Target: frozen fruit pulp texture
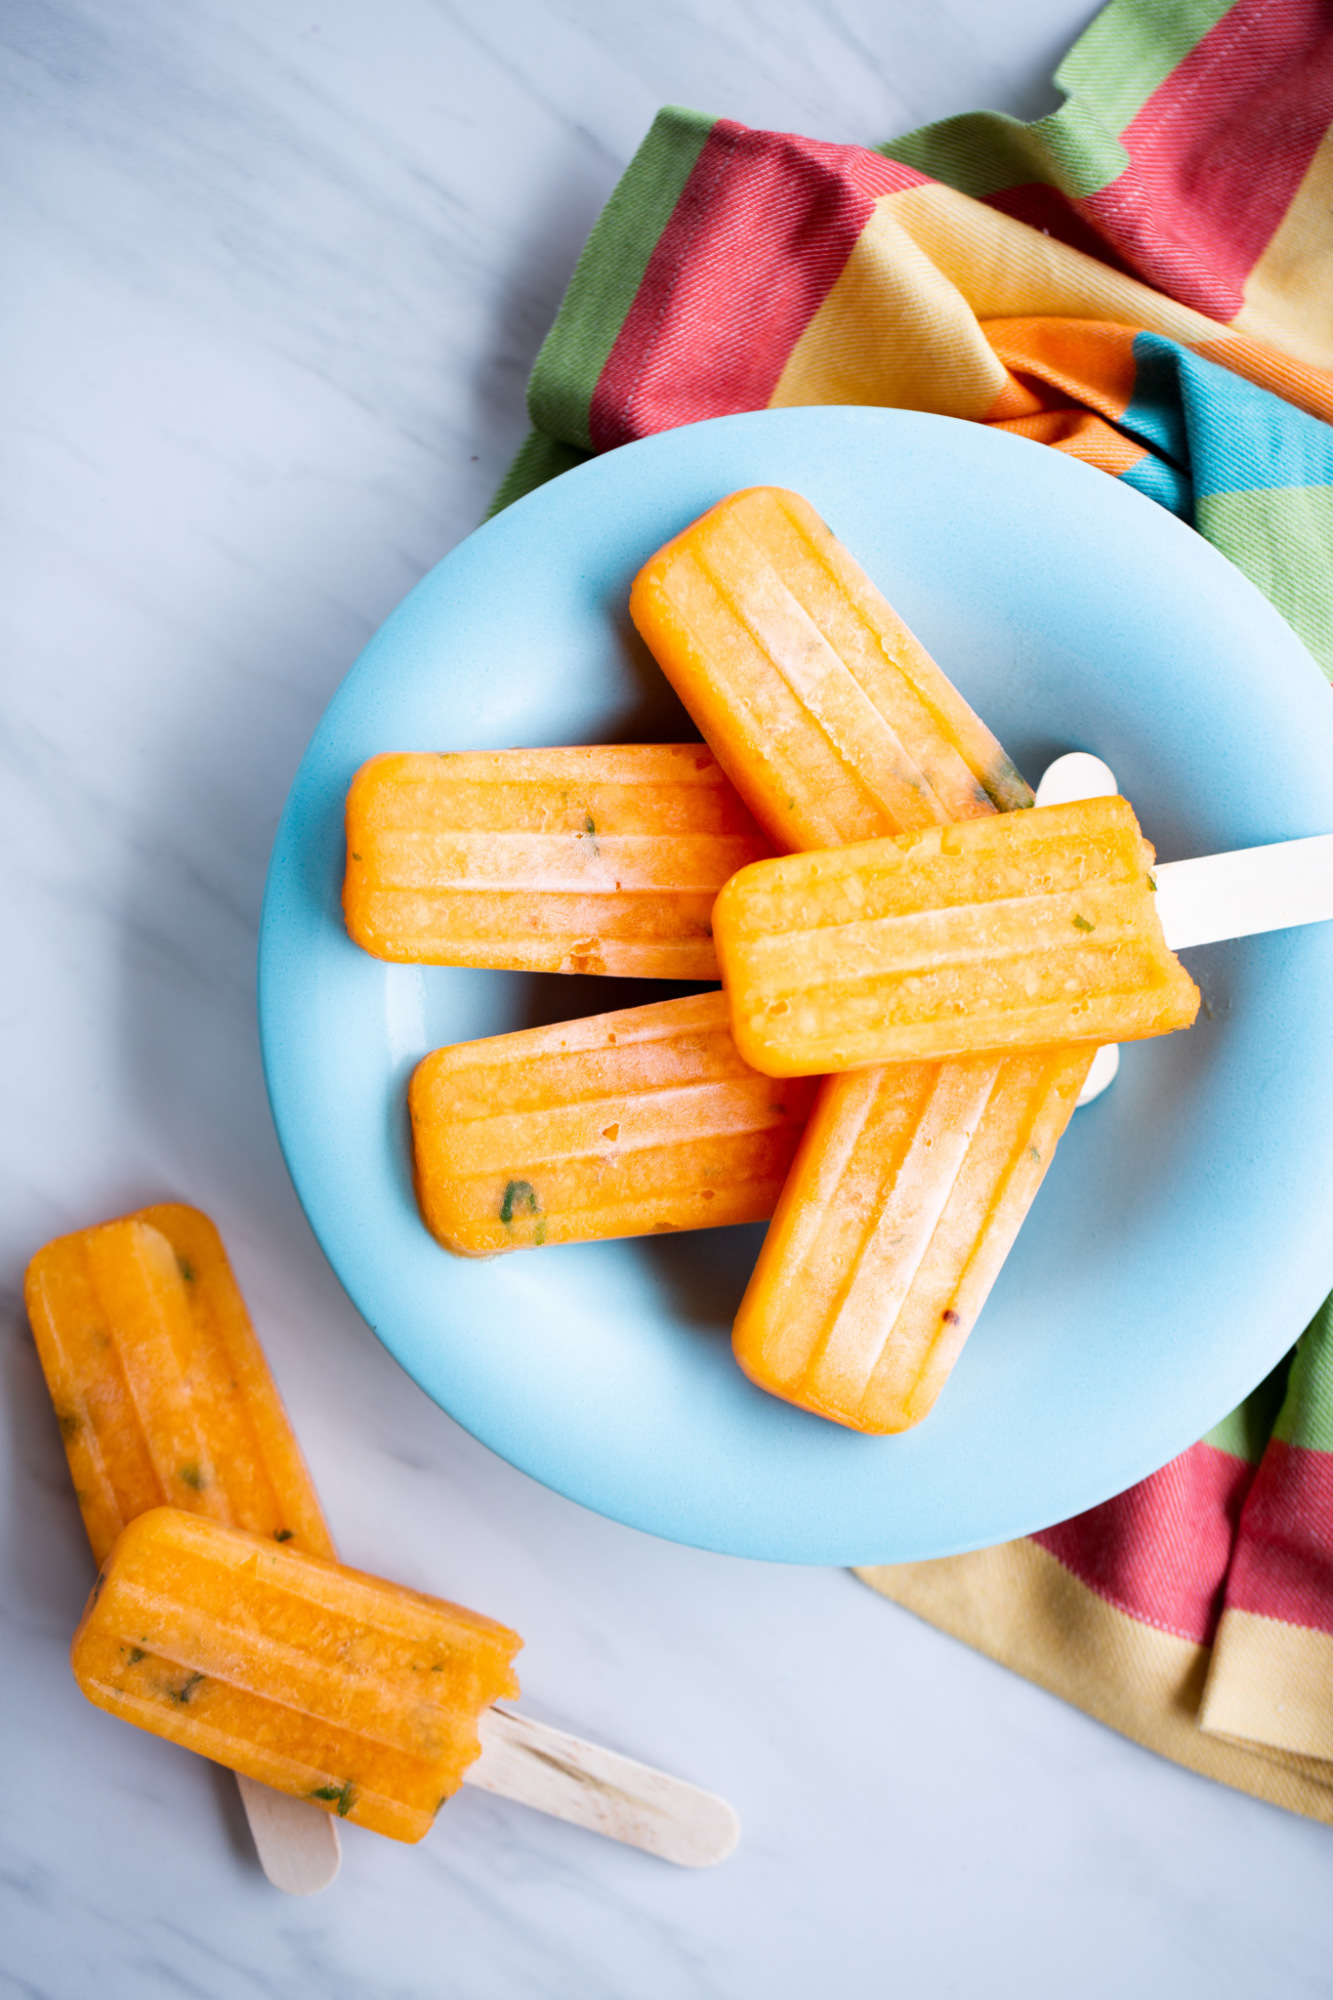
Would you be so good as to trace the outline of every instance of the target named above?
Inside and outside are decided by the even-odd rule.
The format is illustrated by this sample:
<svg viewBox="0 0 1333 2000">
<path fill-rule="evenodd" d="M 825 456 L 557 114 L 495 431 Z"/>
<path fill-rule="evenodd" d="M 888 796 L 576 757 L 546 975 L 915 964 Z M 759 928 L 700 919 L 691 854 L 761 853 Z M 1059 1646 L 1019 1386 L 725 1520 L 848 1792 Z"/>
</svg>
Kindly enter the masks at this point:
<svg viewBox="0 0 1333 2000">
<path fill-rule="evenodd" d="M 822 1088 L 733 1329 L 734 1353 L 758 1385 L 856 1429 L 884 1434 L 909 1428 L 932 1408 L 1025 1217 L 1075 1105 L 1094 1051 L 1064 1047 L 995 1058 L 899 1064 L 828 1078 Z"/>
<path fill-rule="evenodd" d="M 74 1639 L 70 1660 L 84 1695 L 113 1714 L 275 1788 L 402 1841 L 418 1841 L 479 1753 L 477 1718 L 497 1699 L 519 1693 L 511 1662 L 521 1643 L 517 1634 L 478 1614 L 283 1544 L 170 1508 L 140 1515 L 122 1534 L 103 1570 Z"/>
<path fill-rule="evenodd" d="M 774 1076 L 829 1073 L 877 1062 L 915 1061 L 1075 1042 L 1128 1041 L 1170 1032 L 1194 1021 L 1198 991 L 1163 938 L 1151 873 L 1153 854 L 1127 801 L 1114 795 L 755 864 L 734 878 L 718 900 L 714 919 L 738 1047 L 749 1062 Z"/>
<path fill-rule="evenodd" d="M 712 900 L 732 873 L 773 851 L 705 745 L 693 743 L 377 756 L 359 770 L 347 795 L 344 909 L 349 933 L 365 950 L 390 961 L 692 980 L 718 977 L 710 924 Z"/>
<path fill-rule="evenodd" d="M 1094 1051 L 1064 1052 L 1045 1077 L 1023 1058 L 994 1065 L 922 1064 L 912 1079 L 881 1068 L 821 1082 L 810 1119 L 733 1329 L 740 1365 L 766 1389 L 856 1429 L 891 1430 L 916 1422 L 931 1408 L 1044 1173 Z M 734 494 L 657 553 L 636 579 L 631 606 L 637 627 L 761 825 L 785 851 L 828 847 L 1031 806 L 1032 794 L 998 744 L 805 500 L 778 488 Z M 935 1132 L 952 1133 L 957 1158 L 936 1157 Z"/>
<path fill-rule="evenodd" d="M 181 1204 L 164 1204 L 49 1242 L 30 1262 L 25 1286 L 29 1315 L 94 1556 L 100 1564 L 125 1524 L 147 1509 L 170 1504 L 329 1556 L 334 1550 L 312 1483 L 215 1227 L 200 1211 Z"/>
<path fill-rule="evenodd" d="M 809 1083 L 775 1084 L 740 1061 L 732 1041 L 723 994 L 707 993 L 440 1049 L 423 1060 L 412 1079 L 410 1102 L 418 1199 L 425 1221 L 443 1245 L 462 1255 L 484 1256 L 519 1248 L 699 1228 L 771 1216 L 814 1092 Z"/>
</svg>

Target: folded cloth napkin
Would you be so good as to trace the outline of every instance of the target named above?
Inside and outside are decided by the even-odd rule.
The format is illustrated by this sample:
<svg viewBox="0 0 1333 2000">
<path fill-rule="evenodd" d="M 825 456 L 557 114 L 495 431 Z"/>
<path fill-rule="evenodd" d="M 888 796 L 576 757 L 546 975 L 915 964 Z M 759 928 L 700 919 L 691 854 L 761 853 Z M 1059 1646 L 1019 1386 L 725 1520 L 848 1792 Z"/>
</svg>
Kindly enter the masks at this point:
<svg viewBox="0 0 1333 2000">
<path fill-rule="evenodd" d="M 529 399 L 534 428 L 497 498 L 498 508 L 590 454 L 674 425 L 744 410 L 842 402 L 929 410 L 1016 431 L 1087 460 L 1187 520 L 1264 590 L 1333 677 L 1333 74 L 1333 17 L 1318 0 L 1112 0 L 1057 70 L 1063 109 L 1029 126 L 989 112 L 954 118 L 872 151 L 759 130 L 673 108 L 661 113 L 597 223 L 533 373 Z M 1041 1534 L 969 1555 L 859 1572 L 878 1591 L 1175 1761 L 1283 1806 L 1333 1824 L 1333 1301 L 1328 1302 L 1278 1373 L 1201 1442 L 1127 1493 Z"/>
</svg>

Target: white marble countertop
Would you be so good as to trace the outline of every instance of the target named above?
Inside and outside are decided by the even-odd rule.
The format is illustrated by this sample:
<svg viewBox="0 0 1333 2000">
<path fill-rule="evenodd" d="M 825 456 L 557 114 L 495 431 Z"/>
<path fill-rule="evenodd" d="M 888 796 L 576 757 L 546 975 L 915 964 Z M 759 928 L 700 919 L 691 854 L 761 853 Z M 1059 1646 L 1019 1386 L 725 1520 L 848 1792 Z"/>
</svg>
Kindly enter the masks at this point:
<svg viewBox="0 0 1333 2000">
<path fill-rule="evenodd" d="M 262 1089 L 252 993 L 257 919 L 268 852 L 285 791 L 320 713 L 363 642 L 412 582 L 476 522 L 524 428 L 521 388 L 582 239 L 658 105 L 669 100 L 833 139 L 870 141 L 982 103 L 1030 116 L 1054 106 L 1048 71 L 1092 11 L 1089 0 L 669 0 L 651 9 L 605 0 L 11 0 L 2 25 L 6 179 L 0 393 L 5 403 L 4 800 L 9 831 L 3 1197 L 5 1344 L 0 1991 L 42 2000 L 245 2000 L 245 1995 L 472 2000 L 803 2000 L 807 1996 L 1296 1996 L 1333 1992 L 1326 1938 L 1330 1834 L 1164 1764 L 876 1598 L 846 1573 L 748 1565 L 646 1539 L 549 1494 L 477 1446 L 403 1377 L 345 1300 L 310 1236 L 281 1164 Z M 84 1705 L 65 1662 L 91 1565 L 19 1299 L 24 1261 L 49 1236 L 172 1194 L 198 1202 L 221 1224 L 347 1559 L 475 1604 L 521 1628 L 527 1708 L 726 1793 L 746 1827 L 739 1854 L 711 1874 L 686 1874 L 478 1793 L 463 1792 L 419 1849 L 347 1829 L 342 1876 L 324 1896 L 293 1903 L 259 1874 L 229 1777 Z"/>
</svg>

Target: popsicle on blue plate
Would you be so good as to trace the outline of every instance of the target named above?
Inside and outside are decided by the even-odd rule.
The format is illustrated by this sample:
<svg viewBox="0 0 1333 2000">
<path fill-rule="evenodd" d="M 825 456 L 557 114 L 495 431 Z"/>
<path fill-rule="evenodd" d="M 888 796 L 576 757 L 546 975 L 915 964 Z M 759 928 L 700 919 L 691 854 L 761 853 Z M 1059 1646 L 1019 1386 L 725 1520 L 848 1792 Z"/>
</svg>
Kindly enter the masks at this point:
<svg viewBox="0 0 1333 2000">
<path fill-rule="evenodd" d="M 348 793 L 344 910 L 349 933 L 367 951 L 387 960 L 702 981 L 718 976 L 709 920 L 714 897 L 731 874 L 773 850 L 703 743 L 378 755 L 360 769 Z"/>
<path fill-rule="evenodd" d="M 460 1255 L 484 1256 L 519 1248 L 689 1229 L 765 1219 L 772 1214 L 814 1093 L 808 1082 L 776 1084 L 741 1061 L 732 1039 L 724 994 L 711 992 L 438 1049 L 418 1065 L 409 1092 L 417 1194 L 424 1220 L 439 1240 Z"/>
<path fill-rule="evenodd" d="M 828 1073 L 876 1063 L 921 1060 L 1066 1043 L 1140 1040 L 1191 1025 L 1199 1004 L 1198 990 L 1166 943 L 1156 906 L 1152 850 L 1124 798 L 1103 797 L 756 864 L 732 878 L 715 906 L 715 931 L 738 1049 L 751 1064 L 774 1076 Z"/>
<path fill-rule="evenodd" d="M 738 1362 L 764 1388 L 855 1429 L 892 1432 L 919 1421 L 934 1403 L 1049 1164 L 1096 1050 L 1090 1044 L 1034 1059 L 953 1060 L 825 1078 L 732 1332 Z M 751 489 L 722 502 L 654 556 L 636 580 L 630 605 L 638 628 L 766 833 L 785 850 L 823 848 L 959 822 L 979 827 L 1032 802 L 1032 794 L 1000 746 L 806 501 L 781 489 Z"/>
<path fill-rule="evenodd" d="M 806 499 L 785 489 L 763 487 L 740 491 L 709 511 L 650 559 L 636 577 L 629 602 L 634 623 L 768 838 L 787 851 L 825 847 L 1030 805 L 1033 795 L 1000 745 Z"/>
</svg>

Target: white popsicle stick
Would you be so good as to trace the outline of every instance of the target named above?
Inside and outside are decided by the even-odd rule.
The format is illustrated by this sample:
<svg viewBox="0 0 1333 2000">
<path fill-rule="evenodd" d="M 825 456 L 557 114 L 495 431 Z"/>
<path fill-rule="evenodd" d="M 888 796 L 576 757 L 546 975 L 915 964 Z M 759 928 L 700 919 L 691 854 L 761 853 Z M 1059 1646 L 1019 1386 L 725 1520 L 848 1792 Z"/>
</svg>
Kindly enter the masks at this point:
<svg viewBox="0 0 1333 2000">
<path fill-rule="evenodd" d="M 341 1848 L 336 1820 L 318 1806 L 273 1789 L 238 1773 L 237 1782 L 262 1869 L 271 1884 L 288 1894 L 302 1896 L 316 1893 L 329 1885 L 339 1871 Z"/>
<path fill-rule="evenodd" d="M 1158 864 L 1154 872 L 1157 889 L 1157 906 L 1167 943 L 1175 950 L 1333 919 L 1333 833 L 1189 860 Z"/>
<path fill-rule="evenodd" d="M 526 1717 L 493 1706 L 479 1720 L 482 1755 L 465 1773 L 464 1782 L 503 1796 L 686 1867 L 708 1867 L 726 1858 L 735 1848 L 740 1832 L 738 1815 L 724 1800 L 684 1781 Z"/>
<path fill-rule="evenodd" d="M 1104 761 L 1089 753 L 1072 751 L 1056 759 L 1047 767 L 1036 790 L 1035 803 L 1039 806 L 1070 803 L 1087 798 L 1116 795 L 1119 788 L 1113 772 Z M 1091 1103 L 1107 1089 L 1118 1073 L 1120 1054 L 1118 1044 L 1107 1044 L 1097 1050 L 1076 1102 L 1076 1109 Z"/>
</svg>

